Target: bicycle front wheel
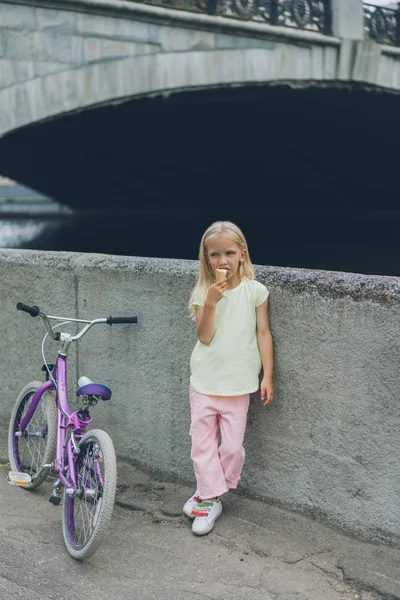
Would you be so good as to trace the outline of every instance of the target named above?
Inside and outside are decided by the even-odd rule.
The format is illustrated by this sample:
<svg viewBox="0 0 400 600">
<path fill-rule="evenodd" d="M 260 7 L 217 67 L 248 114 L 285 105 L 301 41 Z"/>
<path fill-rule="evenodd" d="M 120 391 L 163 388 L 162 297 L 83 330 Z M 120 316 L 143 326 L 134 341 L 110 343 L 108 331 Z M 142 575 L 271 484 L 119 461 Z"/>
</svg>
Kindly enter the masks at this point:
<svg viewBox="0 0 400 600">
<path fill-rule="evenodd" d="M 115 499 L 117 475 L 116 457 L 113 443 L 109 435 L 101 430 L 92 430 L 84 435 L 80 441 L 80 452 L 75 461 L 77 489 L 71 496 L 64 490 L 62 522 L 63 526 L 63 536 L 68 552 L 76 559 L 88 558 L 97 550 L 108 527 L 111 517 Z"/>
<path fill-rule="evenodd" d="M 8 447 L 11 470 L 30 474 L 31 482 L 23 488 L 32 490 L 38 487 L 46 478 L 51 468 L 43 465 L 50 465 L 54 460 L 56 447 L 57 409 L 54 391 L 47 391 L 43 394 L 35 411 L 28 425 L 23 433 L 20 432 L 20 424 L 27 412 L 34 394 L 43 383 L 39 381 L 33 381 L 23 388 L 17 398 L 10 420 L 8 440 Z"/>
</svg>

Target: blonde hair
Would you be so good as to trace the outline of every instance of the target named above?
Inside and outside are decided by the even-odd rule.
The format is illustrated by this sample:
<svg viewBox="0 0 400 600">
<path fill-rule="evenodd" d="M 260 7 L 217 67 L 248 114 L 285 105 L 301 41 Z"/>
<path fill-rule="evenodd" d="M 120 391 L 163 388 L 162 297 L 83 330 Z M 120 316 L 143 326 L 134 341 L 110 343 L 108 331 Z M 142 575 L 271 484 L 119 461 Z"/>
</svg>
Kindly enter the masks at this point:
<svg viewBox="0 0 400 600">
<path fill-rule="evenodd" d="M 193 301 L 195 296 L 205 297 L 208 289 L 214 282 L 214 274 L 208 261 L 207 254 L 207 243 L 211 237 L 222 237 L 228 239 L 237 244 L 244 253 L 244 259 L 239 266 L 239 273 L 241 280 L 245 277 L 251 280 L 255 279 L 255 275 L 254 268 L 249 255 L 247 243 L 245 238 L 239 227 L 233 223 L 228 221 L 218 221 L 210 225 L 203 235 L 201 241 L 199 251 L 199 273 L 198 280 L 190 296 L 189 305 L 190 317 L 195 320 L 195 312 L 193 308 Z"/>
</svg>

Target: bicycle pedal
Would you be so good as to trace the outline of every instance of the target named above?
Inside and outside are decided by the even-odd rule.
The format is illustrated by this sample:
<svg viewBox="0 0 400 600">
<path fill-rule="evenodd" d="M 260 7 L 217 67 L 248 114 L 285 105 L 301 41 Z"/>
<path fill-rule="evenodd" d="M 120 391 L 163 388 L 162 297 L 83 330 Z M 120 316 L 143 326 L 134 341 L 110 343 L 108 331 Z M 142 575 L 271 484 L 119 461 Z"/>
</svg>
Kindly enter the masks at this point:
<svg viewBox="0 0 400 600">
<path fill-rule="evenodd" d="M 31 483 L 32 480 L 30 475 L 27 473 L 23 473 L 11 471 L 8 473 L 8 477 L 7 479 L 9 484 L 14 485 L 25 486 Z"/>
<path fill-rule="evenodd" d="M 56 506 L 58 506 L 60 504 L 61 500 L 61 498 L 56 496 L 52 496 L 49 498 L 49 502 Z"/>
</svg>

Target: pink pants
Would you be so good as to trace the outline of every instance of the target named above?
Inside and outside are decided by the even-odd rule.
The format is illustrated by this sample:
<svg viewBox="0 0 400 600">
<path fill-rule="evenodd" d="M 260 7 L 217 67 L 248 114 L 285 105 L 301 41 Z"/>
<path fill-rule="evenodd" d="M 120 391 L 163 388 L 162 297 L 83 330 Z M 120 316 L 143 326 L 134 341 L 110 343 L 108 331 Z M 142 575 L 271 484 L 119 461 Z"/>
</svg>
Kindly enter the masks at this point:
<svg viewBox="0 0 400 600">
<path fill-rule="evenodd" d="M 191 453 L 197 484 L 197 490 L 200 497 L 206 499 L 221 495 L 231 488 L 236 488 L 240 480 L 245 457 L 245 451 L 243 447 L 243 440 L 246 427 L 247 415 L 250 398 L 249 394 L 238 396 L 212 396 L 201 394 L 190 388 L 189 392 L 191 411 L 191 421 L 190 434 L 192 438 L 192 449 Z M 219 446 L 218 431 L 218 425 L 221 433 L 221 442 Z"/>
</svg>

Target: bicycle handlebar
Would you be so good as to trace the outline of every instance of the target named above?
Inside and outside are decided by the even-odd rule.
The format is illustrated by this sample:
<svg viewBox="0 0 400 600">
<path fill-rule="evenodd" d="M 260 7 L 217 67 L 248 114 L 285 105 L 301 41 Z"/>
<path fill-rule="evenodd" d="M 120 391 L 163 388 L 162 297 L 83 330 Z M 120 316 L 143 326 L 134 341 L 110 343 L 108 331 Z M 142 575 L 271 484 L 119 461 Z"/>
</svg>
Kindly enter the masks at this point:
<svg viewBox="0 0 400 600">
<path fill-rule="evenodd" d="M 30 316 L 35 317 L 39 316 L 40 312 L 40 310 L 38 306 L 32 306 L 26 305 L 20 302 L 18 302 L 16 306 L 17 310 L 20 310 L 28 313 Z"/>
<path fill-rule="evenodd" d="M 110 325 L 114 324 L 131 323 L 137 323 L 137 318 L 136 316 L 130 317 L 111 317 L 110 315 L 110 317 L 106 319 L 106 323 Z"/>
<path fill-rule="evenodd" d="M 40 311 L 39 307 L 35 305 L 31 306 L 18 302 L 16 306 L 17 310 L 20 310 L 28 313 L 33 317 L 41 316 L 43 318 L 48 322 L 48 318 L 55 318 L 53 317 L 49 317 L 45 314 Z M 120 324 L 137 323 L 138 321 L 137 316 L 127 317 L 114 317 L 110 316 L 110 317 L 103 319 L 96 319 L 95 322 L 102 322 L 106 323 L 110 325 L 115 324 Z M 94 324 L 94 321 L 85 321 L 86 323 L 90 323 Z M 65 319 L 68 320 L 75 321 L 75 319 Z M 76 322 L 83 322 L 77 319 Z M 60 321 L 64 319 L 60 317 Z"/>
</svg>

